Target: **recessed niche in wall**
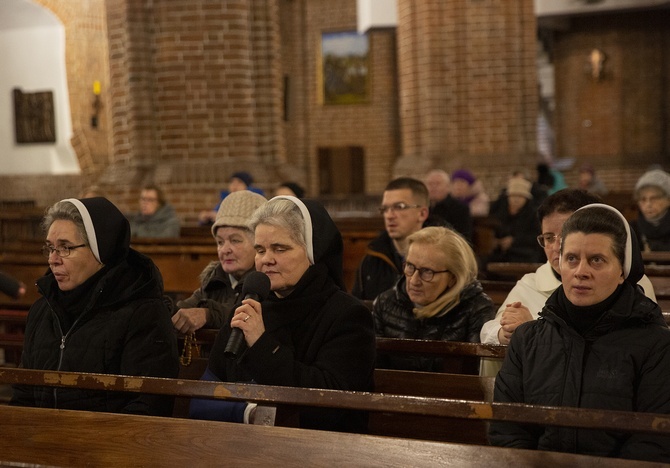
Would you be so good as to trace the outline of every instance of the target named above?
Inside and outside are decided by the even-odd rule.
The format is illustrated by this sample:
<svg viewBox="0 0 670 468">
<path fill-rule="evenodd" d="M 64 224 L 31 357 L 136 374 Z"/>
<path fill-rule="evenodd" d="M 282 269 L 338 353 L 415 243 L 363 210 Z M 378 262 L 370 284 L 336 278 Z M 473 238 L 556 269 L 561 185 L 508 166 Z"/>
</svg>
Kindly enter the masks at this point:
<svg viewBox="0 0 670 468">
<path fill-rule="evenodd" d="M 14 103 L 15 131 L 16 143 L 20 144 L 31 143 L 51 143 L 56 142 L 55 121 L 53 95 L 53 91 L 46 91 L 30 93 L 24 93 L 18 87 L 13 90 Z"/>
</svg>

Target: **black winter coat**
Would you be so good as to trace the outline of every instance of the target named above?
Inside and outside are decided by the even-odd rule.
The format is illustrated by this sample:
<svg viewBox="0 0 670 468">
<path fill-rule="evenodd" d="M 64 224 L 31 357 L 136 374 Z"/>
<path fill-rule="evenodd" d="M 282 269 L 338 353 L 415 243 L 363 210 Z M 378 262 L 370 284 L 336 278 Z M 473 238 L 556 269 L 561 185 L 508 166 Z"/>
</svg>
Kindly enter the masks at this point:
<svg viewBox="0 0 670 468">
<path fill-rule="evenodd" d="M 413 312 L 414 305 L 406 292 L 406 279 L 404 275 L 393 288 L 382 293 L 373 303 L 373 313 L 376 335 L 380 337 L 465 342 L 479 342 L 481 329 L 484 323 L 494 318 L 495 310 L 492 300 L 485 294 L 479 281 L 474 281 L 461 292 L 459 304 L 445 314 L 423 319 L 416 318 Z M 378 356 L 377 367 L 421 371 L 440 371 L 443 365 L 442 358 L 412 356 Z"/>
<path fill-rule="evenodd" d="M 640 241 L 644 250 L 659 251 L 670 251 L 670 210 L 660 219 L 658 224 L 649 223 L 640 213 L 634 225 Z"/>
<path fill-rule="evenodd" d="M 253 382 L 257 384 L 356 391 L 371 391 L 373 387 L 373 375 L 375 356 L 375 341 L 371 314 L 362 303 L 338 288 L 334 283 L 323 264 L 315 264 L 310 267 L 287 298 L 278 298 L 273 294 L 261 304 L 265 331 L 252 347 L 245 350 L 238 359 L 226 359 L 223 354 L 231 332 L 230 324 L 225 324 L 219 333 L 210 353 L 208 368 L 222 381 L 235 382 Z M 303 408 L 298 413 L 300 427 L 350 432 L 367 432 L 367 416 L 361 412 L 316 408 Z"/>
<path fill-rule="evenodd" d="M 506 250 L 502 250 L 498 246 L 488 258 L 488 262 L 545 262 L 545 256 L 543 251 L 536 239 L 541 230 L 536 213 L 536 204 L 530 199 L 521 209 L 517 214 L 513 215 L 507 210 L 495 212 L 491 216 L 497 223 L 495 230 L 495 239 L 501 239 L 511 235 L 513 239 L 511 246 Z"/>
<path fill-rule="evenodd" d="M 403 260 L 393 244 L 392 240 L 385 230 L 378 237 L 371 241 L 361 262 L 357 271 L 355 282 L 352 291 L 352 295 L 363 300 L 373 300 L 381 293 L 393 287 L 400 276 L 402 271 L 402 264 Z"/>
<path fill-rule="evenodd" d="M 603 314 L 589 332 L 582 336 L 569 326 L 559 305 L 558 295 L 562 293 L 562 286 L 548 299 L 539 319 L 522 324 L 514 333 L 503 365 L 496 379 L 494 401 L 505 402 L 670 414 L 670 333 L 657 304 L 625 282 L 621 294 L 612 307 Z M 590 455 L 651 460 L 670 462 L 670 438 L 639 434 L 635 435 L 568 428 L 526 426 L 495 422 L 490 425 L 490 442 L 495 445 L 520 448 L 550 450 Z"/>
<path fill-rule="evenodd" d="M 31 307 L 28 315 L 22 361 L 22 368 L 176 378 L 179 370 L 176 336 L 170 320 L 170 311 L 163 299 L 163 287 L 160 272 L 149 258 L 131 249 L 126 259 L 106 271 L 94 286 L 94 291 L 84 297 L 89 301 L 77 308 L 83 311 L 78 317 L 69 317 L 57 299 L 58 285 L 51 272 L 38 279 L 37 286 L 43 296 Z M 172 411 L 172 398 L 134 393 L 117 393 L 66 388 L 15 386 L 11 403 L 15 405 L 157 415 L 170 415 Z M 67 329 L 64 323 L 73 323 Z"/>
</svg>

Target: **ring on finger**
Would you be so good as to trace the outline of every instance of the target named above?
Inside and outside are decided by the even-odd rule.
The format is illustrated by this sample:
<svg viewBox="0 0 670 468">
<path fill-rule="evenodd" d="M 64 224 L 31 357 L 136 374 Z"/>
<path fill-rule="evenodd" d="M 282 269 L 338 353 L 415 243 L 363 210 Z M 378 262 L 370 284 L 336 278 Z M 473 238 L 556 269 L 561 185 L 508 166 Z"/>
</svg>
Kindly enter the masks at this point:
<svg viewBox="0 0 670 468">
<path fill-rule="evenodd" d="M 247 322 L 249 320 L 250 316 L 251 315 L 247 315 L 243 320 L 245 322 Z"/>
</svg>

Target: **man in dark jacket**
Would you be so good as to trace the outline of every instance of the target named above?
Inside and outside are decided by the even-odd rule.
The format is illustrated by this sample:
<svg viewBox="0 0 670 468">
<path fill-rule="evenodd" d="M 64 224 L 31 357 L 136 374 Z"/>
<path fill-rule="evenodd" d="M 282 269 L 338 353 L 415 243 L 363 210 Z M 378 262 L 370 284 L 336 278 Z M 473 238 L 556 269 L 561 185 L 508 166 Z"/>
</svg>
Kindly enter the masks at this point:
<svg viewBox="0 0 670 468">
<path fill-rule="evenodd" d="M 358 269 L 355 282 L 352 290 L 352 294 L 362 300 L 373 300 L 382 292 L 393 287 L 402 272 L 402 264 L 407 252 L 408 244 L 407 240 L 408 236 L 421 229 L 428 216 L 429 201 L 427 187 L 420 181 L 415 179 L 403 177 L 390 181 L 384 191 L 380 211 L 384 219 L 385 231 L 370 243 Z"/>
<path fill-rule="evenodd" d="M 36 282 L 42 296 L 29 310 L 21 367 L 35 369 L 176 378 L 179 370 L 176 338 L 172 328 L 169 309 L 163 299 L 163 285 L 160 273 L 151 259 L 129 248 L 130 231 L 128 222 L 121 212 L 105 198 L 67 199 L 53 204 L 42 221 L 48 236 L 43 251 L 48 258 L 50 271 Z M 158 415 L 171 415 L 173 398 L 135 393 L 115 393 L 80 389 L 15 386 L 11 404 L 27 406 Z"/>
</svg>

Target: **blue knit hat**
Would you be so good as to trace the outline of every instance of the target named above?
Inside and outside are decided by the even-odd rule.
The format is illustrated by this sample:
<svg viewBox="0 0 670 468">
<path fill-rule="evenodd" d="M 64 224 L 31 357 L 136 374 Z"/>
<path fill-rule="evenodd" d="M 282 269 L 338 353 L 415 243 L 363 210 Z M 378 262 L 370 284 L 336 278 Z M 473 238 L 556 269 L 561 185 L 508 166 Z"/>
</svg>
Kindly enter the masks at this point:
<svg viewBox="0 0 670 468">
<path fill-rule="evenodd" d="M 251 186 L 253 183 L 253 178 L 250 173 L 243 171 L 238 171 L 240 172 L 236 172 L 231 175 L 230 179 L 236 178 L 244 182 L 247 187 Z"/>
</svg>

